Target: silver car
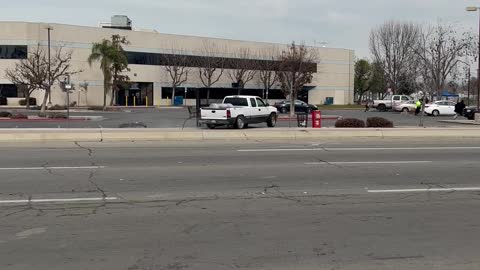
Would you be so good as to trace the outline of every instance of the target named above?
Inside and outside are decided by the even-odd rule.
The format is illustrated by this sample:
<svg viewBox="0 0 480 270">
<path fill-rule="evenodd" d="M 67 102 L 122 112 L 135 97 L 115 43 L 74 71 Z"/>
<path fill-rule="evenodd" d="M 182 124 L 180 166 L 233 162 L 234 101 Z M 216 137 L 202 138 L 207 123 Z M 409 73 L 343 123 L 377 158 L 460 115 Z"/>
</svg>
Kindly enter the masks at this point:
<svg viewBox="0 0 480 270">
<path fill-rule="evenodd" d="M 398 112 L 407 112 L 407 113 L 411 111 L 415 111 L 416 105 L 416 101 L 414 100 L 411 100 L 395 105 L 393 109 Z"/>
</svg>

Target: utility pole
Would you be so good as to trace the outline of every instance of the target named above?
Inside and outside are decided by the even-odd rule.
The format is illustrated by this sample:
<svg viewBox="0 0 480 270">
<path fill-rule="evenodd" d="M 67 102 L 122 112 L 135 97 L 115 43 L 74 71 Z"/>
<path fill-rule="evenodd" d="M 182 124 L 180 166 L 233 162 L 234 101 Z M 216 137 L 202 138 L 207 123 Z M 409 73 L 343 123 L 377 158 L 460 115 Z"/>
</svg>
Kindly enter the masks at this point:
<svg viewBox="0 0 480 270">
<path fill-rule="evenodd" d="M 47 26 L 48 40 L 48 77 L 49 83 L 48 87 L 49 97 L 49 102 L 48 104 L 49 108 L 52 104 L 51 99 L 51 87 L 52 83 L 51 72 L 51 31 L 54 29 L 49 25 Z"/>
<path fill-rule="evenodd" d="M 470 66 L 468 71 L 467 78 L 467 105 L 470 106 L 470 91 L 471 73 Z"/>
</svg>

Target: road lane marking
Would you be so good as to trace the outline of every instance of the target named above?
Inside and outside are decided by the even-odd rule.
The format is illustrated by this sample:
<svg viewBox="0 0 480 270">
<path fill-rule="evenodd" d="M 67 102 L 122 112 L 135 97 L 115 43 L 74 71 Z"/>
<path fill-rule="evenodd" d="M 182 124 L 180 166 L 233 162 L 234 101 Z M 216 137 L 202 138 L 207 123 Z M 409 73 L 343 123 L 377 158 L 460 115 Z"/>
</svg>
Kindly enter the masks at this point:
<svg viewBox="0 0 480 270">
<path fill-rule="evenodd" d="M 78 202 L 99 201 L 105 201 L 118 200 L 118 198 L 116 197 L 108 197 L 102 198 L 104 197 L 99 197 L 97 198 L 80 198 L 60 199 L 41 199 L 21 200 L 0 200 L 0 204 L 13 204 L 34 203 L 46 203 L 63 202 L 67 202 L 65 203 L 72 202 Z"/>
<path fill-rule="evenodd" d="M 330 148 L 326 147 L 324 148 L 287 148 L 265 149 L 240 149 L 236 151 L 241 152 L 290 152 L 313 151 L 383 151 L 404 150 L 480 150 L 480 147 L 395 147 L 387 148 L 389 147 L 375 148 L 376 147 L 370 148 Z"/>
<path fill-rule="evenodd" d="M 401 189 L 381 190 L 367 190 L 368 193 L 407 193 L 434 192 L 443 192 L 464 191 L 480 191 L 480 187 L 466 187 L 464 188 L 434 188 L 414 189 Z"/>
<path fill-rule="evenodd" d="M 20 167 L 4 168 L 0 168 L 0 171 L 15 170 L 65 170 L 69 169 L 73 170 L 78 169 L 103 169 L 107 167 L 103 166 L 81 166 L 79 167 Z"/>
<path fill-rule="evenodd" d="M 361 164 L 422 164 L 431 163 L 434 161 L 374 161 L 370 162 L 366 161 L 365 162 L 361 161 L 363 162 L 319 162 L 303 163 L 306 165 L 330 165 L 328 164 L 335 165 L 347 165 L 352 164 L 350 165 Z"/>
</svg>

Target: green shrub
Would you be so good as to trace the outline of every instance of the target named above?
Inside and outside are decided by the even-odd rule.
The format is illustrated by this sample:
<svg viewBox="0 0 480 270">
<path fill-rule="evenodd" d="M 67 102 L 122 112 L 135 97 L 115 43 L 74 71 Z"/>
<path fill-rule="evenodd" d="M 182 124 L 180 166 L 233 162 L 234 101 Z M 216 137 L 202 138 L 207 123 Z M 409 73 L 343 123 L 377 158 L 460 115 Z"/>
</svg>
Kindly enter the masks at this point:
<svg viewBox="0 0 480 270">
<path fill-rule="evenodd" d="M 36 106 L 37 105 L 36 100 L 36 98 L 32 98 L 32 97 L 28 100 L 30 100 L 30 104 L 28 105 L 34 106 Z M 19 105 L 24 106 L 26 106 L 27 104 L 26 99 L 23 99 L 19 101 Z"/>
<path fill-rule="evenodd" d="M 54 105 L 48 108 L 48 110 L 66 110 L 66 106 L 62 106 L 57 104 L 55 105 Z"/>
<path fill-rule="evenodd" d="M 13 115 L 9 112 L 5 111 L 0 111 L 0 117 L 7 118 L 11 117 Z"/>
<path fill-rule="evenodd" d="M 344 118 L 346 119 L 341 119 L 336 122 L 335 125 L 336 128 L 364 128 L 365 126 L 365 122 L 362 120 L 354 118 Z"/>
<path fill-rule="evenodd" d="M 103 106 L 92 106 L 88 107 L 88 110 L 97 111 L 103 111 Z"/>
<path fill-rule="evenodd" d="M 367 122 L 367 127 L 372 128 L 392 128 L 394 127 L 393 122 L 387 119 L 380 117 L 371 117 L 367 119 L 366 124 Z"/>
<path fill-rule="evenodd" d="M 10 117 L 13 119 L 28 119 L 28 116 L 24 114 L 18 113 L 13 115 Z"/>
<path fill-rule="evenodd" d="M 67 115 L 64 113 L 59 112 L 55 112 L 54 113 L 50 113 L 46 116 L 49 118 L 54 119 L 67 119 Z"/>
</svg>

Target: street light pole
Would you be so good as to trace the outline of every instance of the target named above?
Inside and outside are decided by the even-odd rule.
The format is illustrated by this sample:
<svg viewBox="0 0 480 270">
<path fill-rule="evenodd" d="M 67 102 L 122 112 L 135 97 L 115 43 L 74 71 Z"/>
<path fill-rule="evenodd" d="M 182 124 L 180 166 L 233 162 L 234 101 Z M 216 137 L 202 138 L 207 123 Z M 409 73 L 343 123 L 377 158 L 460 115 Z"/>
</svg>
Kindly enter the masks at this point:
<svg viewBox="0 0 480 270">
<path fill-rule="evenodd" d="M 477 61 L 478 65 L 477 70 L 477 112 L 480 111 L 480 72 L 480 13 L 479 16 L 479 33 L 478 48 L 477 46 L 478 52 L 478 56 Z M 475 7 L 476 12 L 477 11 L 480 10 L 480 7 Z"/>
<path fill-rule="evenodd" d="M 480 13 L 479 15 L 479 31 L 478 50 L 478 56 L 477 63 L 478 61 L 477 76 L 477 112 L 480 111 Z M 467 6 L 466 11 L 471 12 L 475 12 L 480 11 L 480 7 L 468 7 Z"/>
<path fill-rule="evenodd" d="M 471 78 L 471 65 L 469 59 L 466 59 L 466 61 L 459 60 L 459 62 L 464 64 L 465 66 L 467 89 L 467 105 L 470 106 L 470 96 L 471 84 L 470 86 Z"/>
<path fill-rule="evenodd" d="M 467 87 L 468 91 L 467 89 L 467 105 L 470 106 L 470 92 L 471 84 L 470 86 L 471 78 L 471 71 L 469 68 L 468 72 Z"/>
<path fill-rule="evenodd" d="M 47 26 L 48 40 L 48 50 L 47 48 L 48 54 L 48 77 L 49 83 L 48 87 L 49 97 L 49 101 L 48 106 L 50 106 L 52 105 L 51 98 L 51 87 L 52 83 L 51 72 L 51 31 L 53 28 L 49 25 Z"/>
</svg>

